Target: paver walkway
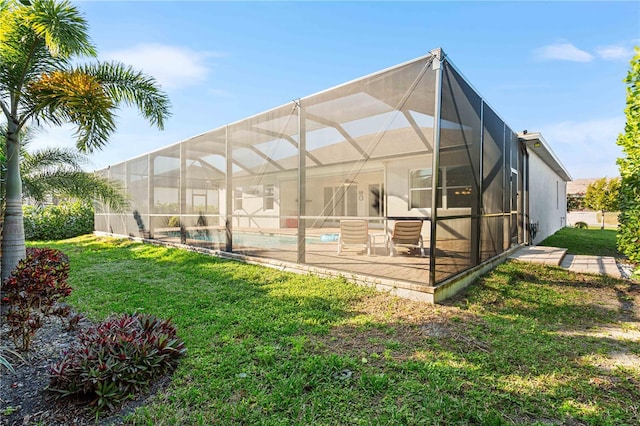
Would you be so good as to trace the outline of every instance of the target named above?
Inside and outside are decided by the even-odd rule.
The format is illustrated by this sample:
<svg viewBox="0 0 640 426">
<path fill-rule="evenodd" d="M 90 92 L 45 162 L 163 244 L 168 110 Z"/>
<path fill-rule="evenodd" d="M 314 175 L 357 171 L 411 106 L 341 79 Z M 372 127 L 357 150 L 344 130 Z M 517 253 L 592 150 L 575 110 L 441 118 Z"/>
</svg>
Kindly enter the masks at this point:
<svg viewBox="0 0 640 426">
<path fill-rule="evenodd" d="M 566 255 L 567 250 L 562 248 L 539 246 L 527 246 L 520 249 L 510 256 L 509 259 L 541 264 L 559 266 L 575 272 L 583 273 L 604 274 L 617 278 L 622 278 L 614 257 L 606 256 L 576 255 Z"/>
</svg>

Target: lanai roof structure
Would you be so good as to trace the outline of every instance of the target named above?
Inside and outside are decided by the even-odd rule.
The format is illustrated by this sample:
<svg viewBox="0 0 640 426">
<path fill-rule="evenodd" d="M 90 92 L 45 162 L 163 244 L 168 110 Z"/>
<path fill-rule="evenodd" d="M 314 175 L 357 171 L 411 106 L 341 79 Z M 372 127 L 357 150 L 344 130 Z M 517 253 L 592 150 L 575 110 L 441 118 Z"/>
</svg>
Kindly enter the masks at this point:
<svg viewBox="0 0 640 426">
<path fill-rule="evenodd" d="M 425 56 L 295 101 L 110 167 L 98 172 L 122 183 L 133 199 L 128 212 L 116 213 L 103 206 L 96 211 L 96 230 L 112 234 L 136 236 L 208 249 L 219 255 L 294 270 L 348 276 L 358 281 L 389 289 L 403 296 L 438 302 L 469 282 L 470 277 L 501 260 L 509 250 L 536 239 L 530 231 L 537 219 L 529 215 L 530 166 L 535 165 L 536 172 L 565 184 L 570 177 L 541 134 L 517 135 L 469 84 L 440 48 Z M 421 222 L 414 246 L 393 243 L 398 222 Z M 346 221 L 363 222 L 365 247 L 343 246 Z M 425 250 L 416 249 L 418 238 Z"/>
</svg>

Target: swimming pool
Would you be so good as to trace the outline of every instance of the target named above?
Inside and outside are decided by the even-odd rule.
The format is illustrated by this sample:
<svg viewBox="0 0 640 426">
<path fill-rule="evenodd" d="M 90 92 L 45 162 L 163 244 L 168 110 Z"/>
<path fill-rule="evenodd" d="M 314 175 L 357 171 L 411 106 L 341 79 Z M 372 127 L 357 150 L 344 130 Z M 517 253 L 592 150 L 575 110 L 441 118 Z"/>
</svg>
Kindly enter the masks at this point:
<svg viewBox="0 0 640 426">
<path fill-rule="evenodd" d="M 242 232 L 238 231 L 233 233 L 233 248 L 242 247 L 281 248 L 295 248 L 298 243 L 298 237 L 295 235 L 288 235 L 272 233 L 264 233 Z M 210 242 L 221 245 L 226 244 L 225 233 L 220 230 L 210 230 L 208 231 L 188 231 L 186 238 L 189 239 Z M 324 234 L 321 236 L 309 236 L 305 237 L 305 244 L 334 244 L 337 240 L 337 234 Z M 180 231 L 168 231 L 157 235 L 156 238 L 162 239 L 163 235 L 169 238 L 180 238 Z"/>
</svg>

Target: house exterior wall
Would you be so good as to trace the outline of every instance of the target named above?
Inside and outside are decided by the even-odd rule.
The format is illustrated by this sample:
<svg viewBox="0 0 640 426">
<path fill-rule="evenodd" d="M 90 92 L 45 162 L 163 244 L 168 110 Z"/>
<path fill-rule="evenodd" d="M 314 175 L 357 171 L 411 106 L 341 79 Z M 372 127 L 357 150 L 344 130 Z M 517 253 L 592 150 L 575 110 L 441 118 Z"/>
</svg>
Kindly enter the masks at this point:
<svg viewBox="0 0 640 426">
<path fill-rule="evenodd" d="M 567 224 L 566 219 L 567 215 L 566 204 L 566 181 L 548 166 L 541 158 L 537 156 L 533 150 L 529 150 L 529 212 L 530 222 L 538 223 L 538 230 L 532 243 L 537 244 Z"/>
</svg>

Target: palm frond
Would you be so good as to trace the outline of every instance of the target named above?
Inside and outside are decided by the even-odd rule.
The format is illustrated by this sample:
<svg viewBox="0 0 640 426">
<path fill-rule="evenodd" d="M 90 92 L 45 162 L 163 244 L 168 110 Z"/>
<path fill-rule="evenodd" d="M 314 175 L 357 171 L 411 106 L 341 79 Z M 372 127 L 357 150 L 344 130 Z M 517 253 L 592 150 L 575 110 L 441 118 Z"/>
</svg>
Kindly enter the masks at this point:
<svg viewBox="0 0 640 426">
<path fill-rule="evenodd" d="M 21 167 L 24 174 L 32 173 L 42 171 L 53 168 L 57 169 L 62 168 L 78 171 L 82 170 L 82 166 L 88 164 L 89 160 L 86 156 L 71 148 L 50 147 L 37 150 L 31 153 L 23 151 Z"/>
<path fill-rule="evenodd" d="M 48 49 L 54 57 L 67 58 L 73 56 L 96 56 L 96 50 L 90 40 L 87 23 L 76 7 L 67 1 L 43 0 L 34 0 L 28 8 L 27 21 L 35 34 L 44 40 Z"/>
<path fill-rule="evenodd" d="M 31 115 L 35 103 L 30 99 L 27 86 L 31 82 L 38 80 L 41 74 L 51 72 L 61 67 L 67 67 L 71 58 L 75 56 L 97 56 L 88 34 L 88 25 L 78 10 L 67 1 L 58 2 L 53 0 L 35 0 L 27 4 L 21 4 L 15 1 L 3 2 L 2 14 L 0 14 L 0 97 L 7 99 L 9 94 L 20 110 L 19 116 Z"/>
<path fill-rule="evenodd" d="M 164 122 L 170 115 L 170 101 L 167 95 L 160 89 L 156 79 L 119 62 L 104 62 L 102 63 L 83 65 L 77 68 L 84 73 L 91 75 L 98 79 L 114 101 L 119 104 L 123 103 L 129 106 L 135 106 L 145 118 L 160 129 L 164 129 Z"/>
<path fill-rule="evenodd" d="M 25 196 L 32 197 L 35 201 L 42 202 L 46 195 L 74 198 L 89 202 L 98 201 L 108 205 L 115 211 L 122 212 L 129 202 L 125 195 L 122 187 L 117 183 L 100 176 L 88 172 L 59 169 L 57 170 L 47 170 L 43 172 L 30 174 L 23 177 L 23 188 Z"/>
<path fill-rule="evenodd" d="M 107 143 L 109 137 L 115 129 L 115 104 L 107 92 L 96 78 L 81 71 L 72 70 L 70 71 L 55 71 L 50 74 L 43 75 L 39 80 L 30 84 L 30 91 L 34 98 L 38 99 L 38 104 L 34 111 L 40 112 L 37 116 L 57 124 L 64 122 L 70 122 L 76 125 L 77 148 L 82 152 L 92 152 L 96 148 L 100 148 Z"/>
</svg>

